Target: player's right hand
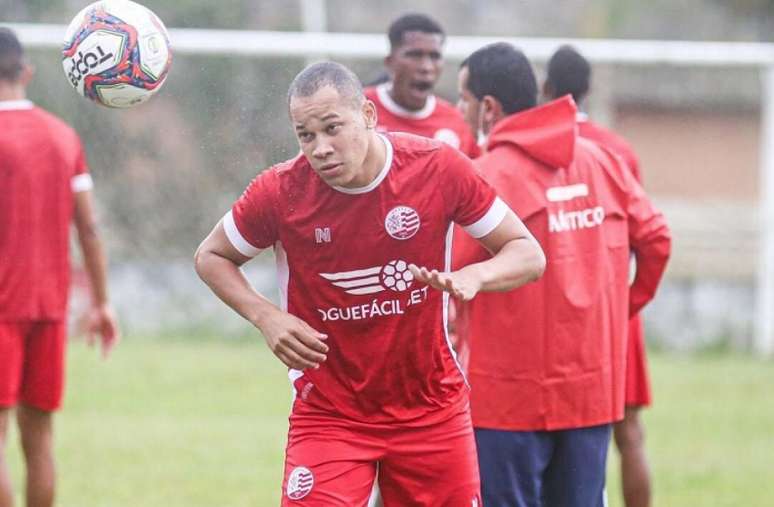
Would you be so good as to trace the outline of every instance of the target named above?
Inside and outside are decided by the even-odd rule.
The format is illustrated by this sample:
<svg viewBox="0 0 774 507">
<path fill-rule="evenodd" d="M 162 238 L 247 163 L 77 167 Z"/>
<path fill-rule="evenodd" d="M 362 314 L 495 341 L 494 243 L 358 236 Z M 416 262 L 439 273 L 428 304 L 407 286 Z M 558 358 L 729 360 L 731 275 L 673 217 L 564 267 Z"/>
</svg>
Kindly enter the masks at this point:
<svg viewBox="0 0 774 507">
<path fill-rule="evenodd" d="M 302 370 L 310 368 L 319 369 L 319 365 L 327 359 L 326 354 L 330 348 L 323 342 L 328 338 L 325 334 L 318 332 L 302 320 L 286 312 L 279 310 L 263 320 L 257 325 L 263 334 L 268 345 L 272 351 L 284 364 L 293 369 Z"/>
</svg>

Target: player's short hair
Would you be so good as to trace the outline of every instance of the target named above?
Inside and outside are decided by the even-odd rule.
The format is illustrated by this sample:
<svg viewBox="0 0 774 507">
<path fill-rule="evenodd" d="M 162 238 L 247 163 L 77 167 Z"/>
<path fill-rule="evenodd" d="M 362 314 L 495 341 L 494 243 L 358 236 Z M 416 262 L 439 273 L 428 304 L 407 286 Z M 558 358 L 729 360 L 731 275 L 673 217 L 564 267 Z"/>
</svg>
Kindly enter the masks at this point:
<svg viewBox="0 0 774 507">
<path fill-rule="evenodd" d="M 471 92 L 478 100 L 482 100 L 484 96 L 489 95 L 497 99 L 501 104 L 506 114 L 511 114 L 537 106 L 537 84 L 534 72 L 525 54 L 508 43 L 501 42 L 488 45 L 481 48 L 470 55 L 467 60 L 468 72 L 468 87 Z"/>
<path fill-rule="evenodd" d="M 0 80 L 11 82 L 16 81 L 19 77 L 24 67 L 24 51 L 20 42 L 12 30 L 4 27 L 0 27 Z"/>
<path fill-rule="evenodd" d="M 342 98 L 352 102 L 354 107 L 360 107 L 363 103 L 365 98 L 360 80 L 350 69 L 339 63 L 330 61 L 326 61 L 309 65 L 295 77 L 290 85 L 287 96 L 288 107 L 293 97 L 310 97 L 322 88 L 329 86 L 335 89 Z"/>
<path fill-rule="evenodd" d="M 553 54 L 548 63 L 546 85 L 555 98 L 570 94 L 576 102 L 582 101 L 590 89 L 591 67 L 588 61 L 576 50 L 572 46 L 563 45 Z"/>
<path fill-rule="evenodd" d="M 403 42 L 404 37 L 407 32 L 419 32 L 429 34 L 438 34 L 445 40 L 445 32 L 439 23 L 427 15 L 416 13 L 409 13 L 401 16 L 393 21 L 390 25 L 388 30 L 388 34 L 391 50 L 399 47 Z"/>
</svg>

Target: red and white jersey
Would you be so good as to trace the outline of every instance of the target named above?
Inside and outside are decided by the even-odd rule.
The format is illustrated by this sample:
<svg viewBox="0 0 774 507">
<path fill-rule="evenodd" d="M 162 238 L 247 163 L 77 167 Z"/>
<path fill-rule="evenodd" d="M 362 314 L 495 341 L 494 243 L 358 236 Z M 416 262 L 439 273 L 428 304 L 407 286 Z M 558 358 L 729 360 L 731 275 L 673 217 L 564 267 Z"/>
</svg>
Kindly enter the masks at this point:
<svg viewBox="0 0 774 507">
<path fill-rule="evenodd" d="M 381 132 L 406 132 L 443 141 L 472 158 L 476 157 L 480 152 L 477 142 L 461 114 L 453 105 L 434 95 L 428 97 L 425 107 L 418 111 L 410 111 L 397 104 L 391 97 L 389 93 L 389 82 L 374 87 L 366 88 L 364 92 L 366 97 L 375 103 L 377 110 L 377 125 Z"/>
<path fill-rule="evenodd" d="M 0 201 L 0 321 L 58 321 L 65 317 L 69 285 L 69 230 L 74 208 L 73 193 L 91 189 L 91 182 L 81 142 L 74 130 L 58 118 L 24 100 L 0 102 L 0 187 L 2 194 Z"/>
<path fill-rule="evenodd" d="M 303 155 L 268 169 L 256 177 L 222 222 L 230 242 L 243 254 L 251 256 L 272 245 L 276 255 L 283 307 L 329 337 L 327 359 L 318 370 L 289 371 L 296 396 L 292 416 L 331 414 L 358 421 L 380 423 L 427 424 L 447 418 L 467 407 L 467 387 L 447 339 L 448 294 L 415 282 L 406 265 L 412 263 L 446 271 L 450 267 L 452 222 L 460 223 L 475 238 L 490 233 L 504 218 L 508 208 L 476 173 L 469 159 L 443 143 L 406 134 L 379 135 L 387 147 L 386 163 L 377 178 L 368 186 L 356 189 L 331 187 L 318 177 Z"/>
</svg>

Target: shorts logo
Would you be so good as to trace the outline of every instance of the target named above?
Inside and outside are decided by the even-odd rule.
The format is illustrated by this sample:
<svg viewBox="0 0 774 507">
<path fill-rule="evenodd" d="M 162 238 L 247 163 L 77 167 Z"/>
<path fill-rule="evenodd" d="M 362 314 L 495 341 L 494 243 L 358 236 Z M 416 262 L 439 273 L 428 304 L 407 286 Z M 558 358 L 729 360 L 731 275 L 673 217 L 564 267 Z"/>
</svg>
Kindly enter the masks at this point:
<svg viewBox="0 0 774 507">
<path fill-rule="evenodd" d="M 320 273 L 320 276 L 331 282 L 334 286 L 344 289 L 347 294 L 362 295 L 371 294 L 389 290 L 400 292 L 404 291 L 411 287 L 414 279 L 406 261 L 397 259 L 390 261 L 384 265 L 358 270 L 335 273 Z"/>
<path fill-rule="evenodd" d="M 312 472 L 308 469 L 304 467 L 295 467 L 292 471 L 288 479 L 286 491 L 288 498 L 292 500 L 298 500 L 303 498 L 309 494 L 313 488 L 314 480 Z"/>
<path fill-rule="evenodd" d="M 388 213 L 385 219 L 385 228 L 389 235 L 395 239 L 401 240 L 405 240 L 414 236 L 420 227 L 420 218 L 415 210 L 406 206 L 397 206 Z"/>
</svg>

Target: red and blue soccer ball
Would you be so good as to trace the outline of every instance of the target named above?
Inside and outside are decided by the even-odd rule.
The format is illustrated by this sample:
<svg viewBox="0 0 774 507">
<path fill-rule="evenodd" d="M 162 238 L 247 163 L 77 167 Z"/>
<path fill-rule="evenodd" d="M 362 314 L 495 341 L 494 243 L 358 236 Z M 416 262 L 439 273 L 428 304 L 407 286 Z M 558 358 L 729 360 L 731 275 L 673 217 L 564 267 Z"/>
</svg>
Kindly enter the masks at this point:
<svg viewBox="0 0 774 507">
<path fill-rule="evenodd" d="M 68 26 L 62 51 L 64 72 L 77 93 L 105 106 L 117 108 L 126 108 L 142 103 L 160 89 L 168 73 L 172 59 L 168 33 L 160 19 L 151 11 L 145 7 L 129 0 L 103 0 L 91 4 L 79 12 Z"/>
</svg>

